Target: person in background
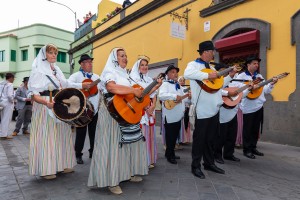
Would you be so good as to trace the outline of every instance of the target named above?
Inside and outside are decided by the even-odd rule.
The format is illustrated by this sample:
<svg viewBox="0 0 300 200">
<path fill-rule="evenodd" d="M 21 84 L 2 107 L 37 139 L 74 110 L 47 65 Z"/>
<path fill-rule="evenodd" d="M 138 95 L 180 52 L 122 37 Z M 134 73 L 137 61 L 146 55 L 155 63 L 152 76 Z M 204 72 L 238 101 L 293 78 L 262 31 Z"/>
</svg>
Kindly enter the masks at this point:
<svg viewBox="0 0 300 200">
<path fill-rule="evenodd" d="M 58 172 L 69 173 L 74 171 L 73 167 L 76 165 L 73 139 L 70 125 L 57 119 L 52 111 L 55 102 L 50 101 L 50 96 L 56 94 L 61 89 L 65 88 L 90 89 L 90 83 L 72 83 L 67 80 L 61 70 L 56 64 L 58 49 L 54 44 L 47 44 L 41 48 L 37 56 L 33 62 L 30 77 L 28 84 L 28 88 L 32 96 L 33 102 L 29 152 L 29 174 L 31 175 L 40 176 L 45 179 L 55 179 Z M 51 87 L 54 87 L 53 92 Z"/>
<path fill-rule="evenodd" d="M 28 92 L 29 94 L 28 87 L 28 83 L 29 77 L 24 77 L 23 79 L 23 83 L 17 90 L 15 94 L 15 99 L 17 100 L 16 107 L 18 114 L 17 120 L 14 131 L 12 134 L 13 136 L 17 136 L 23 124 L 23 134 L 29 134 L 28 127 L 29 124 L 31 120 L 32 112 L 32 102 L 31 98 L 28 98 Z"/>
<path fill-rule="evenodd" d="M 14 74 L 10 73 L 5 74 L 6 80 L 0 82 L 0 97 L 1 109 L 0 113 L 1 117 L 0 132 L 0 138 L 3 139 L 10 139 L 14 138 L 12 136 L 8 134 L 9 129 L 9 125 L 11 121 L 14 107 L 14 98 L 13 91 L 14 93 L 13 84 L 15 78 Z"/>
<path fill-rule="evenodd" d="M 179 136 L 178 142 L 175 147 L 175 149 L 182 149 L 181 143 L 182 144 L 186 144 L 191 143 L 192 139 L 192 138 L 190 130 L 189 119 L 188 112 L 189 114 L 189 108 L 191 103 L 190 98 L 187 98 L 185 100 L 184 98 L 185 109 L 184 116 L 182 120 L 181 121 L 181 130 Z M 190 92 L 188 90 L 188 87 L 185 86 L 185 80 L 183 76 L 179 76 L 178 81 L 180 85 L 184 91 L 185 94 Z M 190 95 L 188 96 L 190 97 Z"/>
<path fill-rule="evenodd" d="M 142 131 L 144 135 L 146 140 L 147 152 L 147 159 L 149 168 L 153 168 L 155 163 L 156 163 L 157 157 L 157 150 L 155 120 L 155 109 L 157 97 L 157 92 L 154 90 L 153 90 L 149 92 L 151 101 L 149 106 L 147 108 L 140 122 L 140 123 L 142 127 Z M 148 74 L 148 69 L 149 57 L 145 56 L 139 56 L 138 60 L 136 62 L 133 66 L 131 71 L 130 76 L 137 84 L 141 86 L 145 89 L 148 86 L 153 82 L 153 80 Z"/>
<path fill-rule="evenodd" d="M 159 91 L 159 99 L 162 100 L 162 104 L 163 124 L 165 128 L 165 137 L 166 145 L 165 156 L 168 162 L 172 164 L 177 164 L 176 159 L 180 159 L 180 157 L 175 155 L 174 151 L 176 142 L 178 138 L 181 127 L 181 120 L 184 116 L 185 106 L 182 100 L 188 96 L 188 94 L 184 94 L 182 88 L 177 81 L 178 77 L 179 68 L 172 65 L 169 65 L 165 73 L 167 76 L 167 81 L 164 81 Z M 178 103 L 175 107 L 169 110 L 165 107 L 164 102 L 167 100 L 173 100 Z"/>
<path fill-rule="evenodd" d="M 89 154 L 89 158 L 92 158 L 93 151 L 94 147 L 94 143 L 95 133 L 97 123 L 98 115 L 99 93 L 100 92 L 95 93 L 97 94 L 92 94 L 87 97 L 88 100 L 92 103 L 94 110 L 94 115 L 91 122 L 85 126 L 81 127 L 76 127 L 76 128 L 75 151 L 76 155 L 77 164 L 82 164 L 84 163 L 82 159 L 82 152 L 84 145 L 86 136 L 87 128 L 88 130 L 90 145 Z M 81 66 L 79 71 L 71 75 L 68 80 L 73 83 L 82 83 L 84 80 L 89 79 L 92 81 L 100 80 L 98 75 L 93 73 L 92 71 L 93 67 L 93 58 L 86 54 L 82 54 L 78 62 Z M 97 92 L 98 90 L 99 92 L 100 85 L 99 86 L 95 85 L 96 88 L 97 86 Z"/>
<path fill-rule="evenodd" d="M 130 2 L 130 0 L 124 0 L 123 4 L 122 5 L 123 8 L 125 8 L 133 3 Z"/>
</svg>

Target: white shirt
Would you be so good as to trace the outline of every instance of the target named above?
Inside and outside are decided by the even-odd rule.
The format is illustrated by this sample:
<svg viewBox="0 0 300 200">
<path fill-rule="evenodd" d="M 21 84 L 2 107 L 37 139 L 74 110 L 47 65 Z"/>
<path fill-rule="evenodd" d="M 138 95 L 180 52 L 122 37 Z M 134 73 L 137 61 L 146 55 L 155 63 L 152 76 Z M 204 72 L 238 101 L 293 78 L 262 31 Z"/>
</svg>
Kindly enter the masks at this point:
<svg viewBox="0 0 300 200">
<path fill-rule="evenodd" d="M 69 81 L 73 83 L 82 83 L 85 79 L 89 79 L 86 77 L 85 77 L 81 71 L 78 71 L 70 76 L 68 80 Z M 92 104 L 94 108 L 94 113 L 95 115 L 98 111 L 99 99 L 99 91 L 100 85 L 99 82 L 97 86 L 98 88 L 98 92 L 97 94 L 90 97 L 88 99 Z M 99 79 L 99 76 L 97 74 L 93 74 L 91 78 L 92 81 L 95 81 Z"/>
<path fill-rule="evenodd" d="M 190 80 L 190 84 L 192 97 L 192 104 L 196 105 L 196 109 L 197 119 L 202 119 L 209 118 L 214 116 L 218 113 L 220 108 L 223 103 L 222 96 L 227 96 L 228 92 L 221 89 L 218 91 L 214 93 L 208 93 L 202 89 L 201 88 L 195 80 L 197 80 L 201 81 L 205 79 L 208 79 L 208 73 L 202 72 L 200 70 L 205 69 L 205 65 L 201 63 L 199 63 L 195 61 L 192 61 L 188 63 L 187 67 L 184 72 L 184 78 Z M 230 76 L 226 76 L 224 79 L 224 85 L 227 85 L 232 78 Z M 214 68 L 210 66 L 211 70 L 215 70 Z"/>
<path fill-rule="evenodd" d="M 13 84 L 5 80 L 0 83 L 0 95 L 4 105 L 13 104 L 14 96 Z M 1 95 L 2 92 L 2 97 Z"/>
<path fill-rule="evenodd" d="M 245 94 L 240 104 L 240 107 L 244 115 L 245 114 L 252 113 L 257 111 L 262 108 L 264 103 L 266 100 L 264 93 L 265 94 L 270 94 L 274 86 L 269 83 L 270 84 L 265 85 L 261 94 L 258 98 L 252 100 L 247 98 Z M 237 76 L 237 79 L 252 80 L 252 77 L 243 72 Z M 262 75 L 261 74 L 257 74 L 256 77 L 259 78 L 263 79 Z M 241 87 L 245 85 L 244 83 L 239 83 L 239 87 Z M 249 91 L 247 90 L 243 91 L 249 93 Z"/>
<path fill-rule="evenodd" d="M 168 123 L 172 123 L 180 121 L 183 117 L 184 116 L 185 106 L 184 101 L 183 101 L 175 106 L 173 109 L 169 110 L 165 108 L 164 103 L 165 100 L 176 100 L 177 94 L 178 96 L 182 96 L 184 95 L 182 86 L 181 88 L 176 90 L 175 86 L 176 85 L 168 82 L 163 82 L 159 90 L 159 94 L 158 96 L 159 98 L 162 102 L 162 112 L 163 118 L 164 120 L 166 116 L 167 122 Z"/>
</svg>

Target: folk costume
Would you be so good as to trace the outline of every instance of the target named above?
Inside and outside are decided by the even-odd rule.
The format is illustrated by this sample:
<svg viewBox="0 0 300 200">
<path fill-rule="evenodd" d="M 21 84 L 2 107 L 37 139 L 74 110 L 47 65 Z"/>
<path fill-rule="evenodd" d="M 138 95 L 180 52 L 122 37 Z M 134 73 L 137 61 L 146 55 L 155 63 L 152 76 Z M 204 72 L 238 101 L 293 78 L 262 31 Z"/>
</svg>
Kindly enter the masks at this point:
<svg viewBox="0 0 300 200">
<path fill-rule="evenodd" d="M 121 135 L 120 127 L 117 121 L 111 117 L 105 104 L 105 100 L 100 102 L 98 119 L 95 138 L 94 150 L 89 173 L 88 186 L 104 187 L 111 186 L 118 186 L 120 182 L 127 180 L 136 175 L 148 175 L 148 169 L 146 143 L 142 139 L 136 142 L 120 145 Z M 123 48 L 114 48 L 111 52 L 109 56 L 104 69 L 100 77 L 101 81 L 101 88 L 106 98 L 109 94 L 105 86 L 108 82 L 112 81 L 120 85 L 128 86 L 130 87 L 132 83 L 126 70 L 120 67 L 117 60 L 117 50 Z"/>
<path fill-rule="evenodd" d="M 220 107 L 220 133 L 218 137 L 216 137 L 216 142 L 214 150 L 214 153 L 215 161 L 222 164 L 224 163 L 223 158 L 229 160 L 235 161 L 239 161 L 239 159 L 234 156 L 234 151 L 235 143 L 237 135 L 238 124 L 237 117 L 237 113 L 239 108 L 239 104 L 238 104 L 233 108 L 227 108 L 223 106 Z M 228 85 L 228 87 L 235 87 L 236 83 L 233 82 Z M 244 93 L 245 95 L 248 93 Z"/>
<path fill-rule="evenodd" d="M 57 119 L 52 111 L 46 106 L 33 101 L 30 141 L 29 154 L 29 174 L 40 176 L 54 175 L 57 173 L 74 167 L 76 163 L 75 160 L 74 148 L 72 134 L 70 125 Z M 32 69 L 28 85 L 29 91 L 34 95 L 39 95 L 43 98 L 49 100 L 49 85 L 53 86 L 52 80 L 58 88 L 53 91 L 53 97 L 59 89 L 71 87 L 81 89 L 83 84 L 79 83 L 76 84 L 68 82 L 60 68 L 54 63 L 48 63 L 46 56 L 46 45 L 40 49 L 40 50 L 32 65 Z M 52 65 L 53 69 L 49 66 Z"/>
<path fill-rule="evenodd" d="M 257 151 L 257 143 L 263 120 L 263 105 L 266 100 L 265 94 L 270 94 L 274 86 L 270 83 L 263 87 L 263 91 L 258 98 L 255 99 L 243 98 L 240 104 L 240 108 L 243 113 L 243 152 L 246 157 L 251 158 L 256 158 L 253 154 L 261 156 L 264 154 Z M 262 75 L 257 72 L 257 71 L 252 74 L 247 70 L 239 75 L 238 74 L 237 79 L 248 80 L 252 81 L 258 79 L 256 78 L 264 79 Z M 248 58 L 246 63 L 255 60 L 261 61 L 257 58 Z M 240 82 L 239 87 L 246 85 Z"/>
<path fill-rule="evenodd" d="M 195 107 L 196 112 L 195 129 L 193 133 L 192 156 L 192 165 L 191 163 L 192 173 L 199 178 L 205 178 L 205 177 L 201 170 L 201 161 L 203 158 L 204 164 L 203 162 L 204 169 L 210 170 L 215 172 L 225 174 L 224 170 L 221 169 L 216 166 L 214 160 L 214 147 L 215 139 L 219 133 L 219 110 L 221 105 L 223 104 L 222 95 L 227 96 L 229 93 L 221 89 L 213 93 L 206 92 L 204 89 L 202 89 L 196 81 L 202 81 L 208 78 L 209 74 L 201 71 L 203 69 L 207 68 L 215 71 L 214 67 L 211 66 L 200 58 L 198 58 L 194 61 L 189 62 L 185 70 L 184 74 L 184 78 L 190 80 L 191 93 L 193 94 L 191 99 L 192 103 Z M 199 48 L 198 52 L 205 51 L 214 50 L 213 42 L 209 41 L 206 41 L 199 44 Z M 224 78 L 224 85 L 228 85 L 228 84 L 231 79 L 230 75 Z"/>
<path fill-rule="evenodd" d="M 162 110 L 163 124 L 165 129 L 165 133 L 166 147 L 165 156 L 170 163 L 175 164 L 177 163 L 175 159 L 176 159 L 175 153 L 174 151 L 176 142 L 178 138 L 181 127 L 181 121 L 184 115 L 185 107 L 184 101 L 183 101 L 170 110 L 167 109 L 164 104 L 164 101 L 169 100 L 176 100 L 177 96 L 182 96 L 184 95 L 182 87 L 180 86 L 178 82 L 170 79 L 169 78 L 166 82 L 165 80 L 159 90 L 159 98 L 162 102 Z M 167 74 L 169 70 L 176 69 L 178 73 L 179 69 L 180 68 L 177 68 L 172 65 L 170 65 L 166 71 L 166 75 Z"/>
<path fill-rule="evenodd" d="M 91 122 L 89 122 L 86 126 L 80 127 L 76 127 L 75 149 L 76 158 L 78 164 L 83 164 L 82 157 L 83 153 L 82 152 L 84 145 L 87 129 L 88 129 L 89 140 L 90 142 L 89 157 L 91 158 L 93 153 L 94 145 L 95 134 L 98 117 L 98 108 L 100 95 L 99 97 L 99 90 L 98 93 L 87 97 L 87 100 L 90 101 L 94 109 L 94 115 Z M 99 80 L 99 76 L 97 74 L 85 72 L 81 67 L 80 70 L 77 72 L 71 75 L 68 80 L 71 82 L 76 83 L 82 83 L 84 80 L 89 79 L 93 81 Z M 93 58 L 90 58 L 87 54 L 83 54 L 80 59 L 79 62 L 80 63 L 85 60 L 89 59 L 93 60 Z M 97 87 L 100 88 L 100 83 L 98 83 Z"/>
<path fill-rule="evenodd" d="M 150 115 L 148 115 L 146 111 L 140 122 L 140 123 L 142 127 L 142 131 L 144 135 L 146 140 L 147 152 L 147 156 L 148 166 L 155 164 L 157 159 L 157 147 L 156 138 L 155 117 L 155 109 L 154 112 Z M 154 81 L 153 80 L 148 74 L 142 74 L 139 70 L 140 63 L 143 59 L 138 59 L 135 64 L 134 64 L 130 74 L 130 78 L 137 84 L 145 88 L 150 84 Z M 157 97 L 157 93 L 156 91 L 149 95 L 151 100 L 150 104 L 153 104 L 154 98 L 156 99 Z"/>
</svg>

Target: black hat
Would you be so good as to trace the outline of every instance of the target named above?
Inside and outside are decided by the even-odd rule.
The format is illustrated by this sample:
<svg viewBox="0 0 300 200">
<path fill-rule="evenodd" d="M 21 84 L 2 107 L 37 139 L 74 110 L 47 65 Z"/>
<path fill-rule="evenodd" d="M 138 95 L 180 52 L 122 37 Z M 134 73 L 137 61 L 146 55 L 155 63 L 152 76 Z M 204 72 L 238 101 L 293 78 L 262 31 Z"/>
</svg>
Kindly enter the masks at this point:
<svg viewBox="0 0 300 200">
<path fill-rule="evenodd" d="M 212 41 L 206 41 L 199 43 L 199 49 L 196 51 L 201 52 L 208 50 L 215 50 L 215 48 Z"/>
<path fill-rule="evenodd" d="M 179 68 L 174 66 L 175 65 L 169 65 L 166 71 L 165 72 L 166 75 L 170 70 L 175 69 L 177 70 L 177 74 L 179 72 Z"/>
<path fill-rule="evenodd" d="M 29 81 L 29 77 L 24 77 L 22 82 L 28 81 L 27 82 Z"/>
<path fill-rule="evenodd" d="M 247 58 L 245 62 L 245 66 L 246 65 L 250 63 L 254 60 L 258 61 L 259 63 L 261 60 L 261 59 L 255 56 L 251 56 L 247 57 Z"/>
<path fill-rule="evenodd" d="M 95 58 L 92 58 L 88 55 L 87 54 L 83 54 L 84 55 L 81 55 L 79 62 L 78 60 L 79 65 L 82 61 L 86 60 L 90 60 L 88 59 L 92 60 Z"/>
</svg>

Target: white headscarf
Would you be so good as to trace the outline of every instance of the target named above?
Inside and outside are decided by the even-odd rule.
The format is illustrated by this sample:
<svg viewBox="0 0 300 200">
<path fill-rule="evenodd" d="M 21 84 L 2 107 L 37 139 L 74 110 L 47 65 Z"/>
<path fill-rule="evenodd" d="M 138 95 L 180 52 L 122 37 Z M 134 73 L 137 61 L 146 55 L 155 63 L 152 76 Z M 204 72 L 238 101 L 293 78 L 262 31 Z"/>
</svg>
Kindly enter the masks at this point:
<svg viewBox="0 0 300 200">
<path fill-rule="evenodd" d="M 128 76 L 126 69 L 121 67 L 118 62 L 117 57 L 117 51 L 121 49 L 125 51 L 123 48 L 119 47 L 112 49 L 110 54 L 107 60 L 105 67 L 100 76 L 101 84 L 101 86 L 105 93 L 106 89 L 105 86 L 109 81 L 113 81 L 117 82 L 116 78 L 117 76 L 115 75 L 118 75 L 127 79 L 129 78 L 129 74 Z"/>
<path fill-rule="evenodd" d="M 132 79 L 138 84 L 144 88 L 145 88 L 153 82 L 153 79 L 148 75 L 149 73 L 147 72 L 146 74 L 142 74 L 139 69 L 141 61 L 145 59 L 138 59 L 133 66 L 130 75 L 131 79 Z M 157 90 L 150 95 L 150 98 L 152 98 L 157 94 Z"/>
<path fill-rule="evenodd" d="M 145 88 L 147 86 L 154 81 L 153 80 L 148 74 L 150 73 L 147 72 L 146 74 L 142 74 L 139 69 L 141 61 L 145 59 L 138 59 L 133 66 L 131 71 L 130 76 L 132 79 L 143 87 Z"/>
<path fill-rule="evenodd" d="M 55 88 L 52 89 L 58 89 L 53 86 L 52 82 L 48 79 L 46 75 L 48 75 L 58 87 L 66 88 L 68 87 L 72 87 L 81 89 L 81 83 L 74 83 L 68 82 L 63 73 L 60 69 L 56 64 L 57 63 L 51 63 L 47 60 L 46 55 L 46 50 L 47 44 L 40 49 L 40 50 L 37 56 L 34 60 L 32 65 L 32 69 L 29 80 L 28 85 L 29 91 L 30 91 L 34 94 L 39 94 L 39 92 L 42 92 L 49 89 L 49 85 L 51 85 Z M 54 67 L 54 70 L 51 69 L 50 64 Z"/>
<path fill-rule="evenodd" d="M 55 78 L 53 72 L 56 71 L 55 72 L 58 76 L 62 74 L 63 76 L 62 72 L 56 64 L 54 62 L 53 65 L 55 70 L 54 71 L 51 69 L 50 64 L 47 60 L 46 57 L 46 48 L 47 45 L 41 48 L 37 56 L 34 60 L 32 65 L 32 69 L 29 80 L 28 85 L 29 90 L 35 94 L 39 94 L 39 92 L 43 92 L 44 90 L 48 90 L 48 86 L 50 82 L 50 80 L 45 75 L 49 75 L 54 82 L 59 86 L 60 85 L 59 81 Z"/>
</svg>

